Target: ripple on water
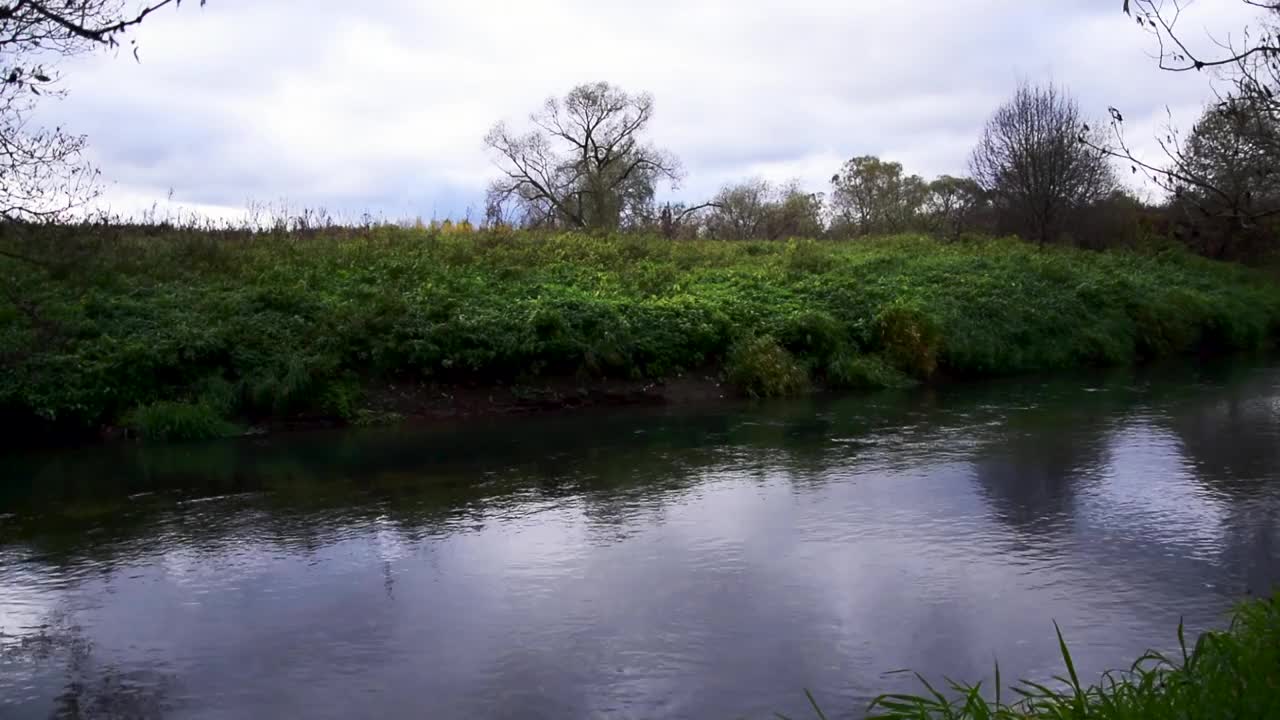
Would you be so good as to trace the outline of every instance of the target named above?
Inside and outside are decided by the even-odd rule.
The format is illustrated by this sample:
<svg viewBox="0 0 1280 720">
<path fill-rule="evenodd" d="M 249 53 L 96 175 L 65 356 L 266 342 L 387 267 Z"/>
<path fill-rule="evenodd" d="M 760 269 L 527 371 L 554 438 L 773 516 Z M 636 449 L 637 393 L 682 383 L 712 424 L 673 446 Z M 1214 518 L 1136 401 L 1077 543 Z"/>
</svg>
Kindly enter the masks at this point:
<svg viewBox="0 0 1280 720">
<path fill-rule="evenodd" d="M 1215 621 L 1242 585 L 1280 578 L 1275 552 L 1280 456 L 1274 400 L 1278 384 L 1206 384 L 1165 396 L 1144 384 L 1093 393 L 1042 384 L 931 393 L 921 401 L 856 398 L 812 412 L 765 408 L 727 415 L 582 422 L 562 439 L 472 438 L 487 456 L 469 459 L 431 447 L 467 435 L 406 435 L 402 442 L 298 449 L 285 482 L 241 445 L 236 487 L 274 489 L 173 501 L 174 491 L 135 495 L 123 516 L 83 523 L 49 521 L 22 541 L 0 545 L 0 716 L 43 717 L 68 684 L 105 690 L 82 698 L 85 706 L 112 701 L 125 711 L 193 717 L 338 716 L 762 716 L 804 713 L 802 687 L 856 705 L 879 690 L 909 688 L 910 677 L 881 674 L 899 666 L 976 681 L 998 656 L 1006 672 L 1040 678 L 1061 672 L 1052 622 L 1059 621 L 1085 673 L 1125 663 L 1149 645 L 1165 646 L 1180 615 L 1194 628 Z"/>
</svg>

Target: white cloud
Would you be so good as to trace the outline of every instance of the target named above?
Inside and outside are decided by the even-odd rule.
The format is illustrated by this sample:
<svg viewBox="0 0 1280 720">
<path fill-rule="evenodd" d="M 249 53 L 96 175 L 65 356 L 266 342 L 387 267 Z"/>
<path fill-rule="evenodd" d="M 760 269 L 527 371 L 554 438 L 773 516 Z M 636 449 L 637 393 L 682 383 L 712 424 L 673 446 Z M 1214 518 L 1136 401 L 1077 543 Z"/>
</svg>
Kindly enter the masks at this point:
<svg viewBox="0 0 1280 720">
<path fill-rule="evenodd" d="M 322 206 L 351 215 L 366 210 L 391 217 L 456 215 L 478 207 L 492 169 L 480 139 L 495 120 L 519 121 L 543 99 L 581 82 L 605 79 L 629 89 L 651 91 L 659 102 L 652 139 L 683 157 L 688 177 L 677 195 L 691 200 L 707 196 L 725 182 L 757 174 L 776 180 L 795 178 L 820 191 L 845 158 L 877 153 L 923 175 L 963 173 L 968 150 L 989 113 L 1020 79 L 1051 80 L 1070 86 L 1090 114 L 1102 117 L 1108 104 L 1124 108 L 1139 148 L 1151 149 L 1150 134 L 1170 104 L 1177 122 L 1187 125 L 1210 94 L 1206 78 L 1160 72 L 1151 58 L 1152 44 L 1113 0 L 1047 4 L 1012 0 L 934 0 L 904 4 L 865 0 L 661 0 L 649 3 L 558 0 L 472 4 L 390 0 L 360 4 L 315 0 L 302 5 L 278 0 L 212 0 L 203 10 L 193 4 L 154 17 L 137 32 L 142 63 L 123 53 L 76 58 L 64 65 L 69 98 L 43 106 L 44 119 L 90 135 L 93 157 L 111 181 L 107 197 L 116 207 L 147 206 L 173 192 L 176 203 L 201 208 L 243 208 L 247 201 L 287 198 L 296 206 Z M 1194 6 L 1183 25 L 1196 38 L 1242 26 L 1242 3 L 1223 1 Z"/>
</svg>

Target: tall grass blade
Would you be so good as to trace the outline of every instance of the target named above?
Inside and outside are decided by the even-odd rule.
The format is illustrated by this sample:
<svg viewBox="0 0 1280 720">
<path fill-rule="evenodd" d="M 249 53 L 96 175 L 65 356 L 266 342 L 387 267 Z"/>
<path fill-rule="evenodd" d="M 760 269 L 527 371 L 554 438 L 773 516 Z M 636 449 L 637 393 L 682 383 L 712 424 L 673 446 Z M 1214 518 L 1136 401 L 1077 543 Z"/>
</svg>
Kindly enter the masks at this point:
<svg viewBox="0 0 1280 720">
<path fill-rule="evenodd" d="M 868 720 L 1218 720 L 1249 720 L 1280 717 L 1280 592 L 1273 598 L 1239 607 L 1228 630 L 1204 632 L 1188 652 L 1184 623 L 1179 622 L 1178 635 L 1183 659 L 1180 663 L 1154 650 L 1146 652 L 1126 670 L 1104 672 L 1095 684 L 1084 686 L 1059 626 L 1054 624 L 1067 676 L 1054 678 L 1063 685 L 1058 690 L 1035 680 L 1020 680 L 1009 689 L 1020 699 L 1006 706 L 1003 696 L 1003 676 L 996 661 L 994 703 L 982 698 L 982 682 L 969 685 L 946 679 L 954 700 L 950 700 L 917 672 L 916 676 L 924 690 L 921 694 L 884 694 L 874 699 L 867 709 Z"/>
<path fill-rule="evenodd" d="M 819 720 L 828 720 L 826 716 L 812 694 L 808 689 L 805 689 L 805 694 L 809 701 Z"/>
<path fill-rule="evenodd" d="M 994 660 L 994 672 L 995 694 L 995 703 L 997 711 L 1003 708 L 1002 695 L 1002 683 L 1000 670 L 1000 666 L 998 660 Z"/>
</svg>

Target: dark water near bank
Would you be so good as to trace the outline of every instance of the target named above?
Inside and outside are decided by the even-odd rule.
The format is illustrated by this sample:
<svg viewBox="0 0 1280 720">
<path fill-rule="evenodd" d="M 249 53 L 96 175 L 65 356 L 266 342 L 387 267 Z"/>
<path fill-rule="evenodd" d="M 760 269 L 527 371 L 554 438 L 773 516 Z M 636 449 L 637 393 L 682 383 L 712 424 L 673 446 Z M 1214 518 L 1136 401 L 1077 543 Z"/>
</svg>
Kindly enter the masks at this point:
<svg viewBox="0 0 1280 720">
<path fill-rule="evenodd" d="M 870 695 L 911 684 L 896 668 L 979 680 L 998 655 L 1004 673 L 1046 677 L 1059 671 L 1052 620 L 1060 622 L 1085 672 L 1126 664 L 1149 646 L 1171 647 L 1179 616 L 1195 629 L 1219 623 L 1234 600 L 1280 581 L 1280 366 L 1253 365 L 1035 379 L 898 394 L 768 405 L 523 420 L 464 429 L 335 433 L 172 448 L 110 447 L 0 461 L 0 717 L 349 718 L 771 717 L 772 711 L 805 714 L 804 688 L 811 688 L 833 716 L 858 717 Z"/>
</svg>

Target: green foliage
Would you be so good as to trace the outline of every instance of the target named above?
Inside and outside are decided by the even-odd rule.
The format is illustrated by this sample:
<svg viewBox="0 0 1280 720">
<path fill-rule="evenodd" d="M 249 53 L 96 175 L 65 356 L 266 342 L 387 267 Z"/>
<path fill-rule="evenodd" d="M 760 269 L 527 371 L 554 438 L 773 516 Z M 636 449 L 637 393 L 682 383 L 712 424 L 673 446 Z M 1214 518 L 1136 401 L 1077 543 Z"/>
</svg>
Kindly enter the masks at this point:
<svg viewBox="0 0 1280 720">
<path fill-rule="evenodd" d="M 1054 678 L 1053 685 L 1026 680 L 1013 687 L 1013 697 L 1008 697 L 1001 685 L 998 664 L 991 692 L 985 692 L 981 682 L 973 685 L 947 680 L 947 688 L 939 689 L 920 676 L 923 694 L 885 694 L 873 700 L 867 717 L 878 720 L 1179 720 L 1194 718 L 1280 718 L 1280 595 L 1240 605 L 1228 630 L 1205 632 L 1189 651 L 1181 625 L 1178 629 L 1179 654 L 1173 657 L 1150 650 L 1125 671 L 1105 673 L 1097 685 L 1083 686 L 1061 631 L 1056 635 L 1067 675 Z"/>
<path fill-rule="evenodd" d="M 918 382 L 877 356 L 842 353 L 832 359 L 826 370 L 826 381 L 829 386 L 839 389 L 900 389 L 915 386 Z"/>
<path fill-rule="evenodd" d="M 893 365 L 914 377 L 929 378 L 937 368 L 939 351 L 941 343 L 941 332 L 938 323 L 918 308 L 904 303 L 895 303 L 882 309 L 872 321 L 877 343 Z"/>
<path fill-rule="evenodd" d="M 786 267 L 794 273 L 800 274 L 825 272 L 833 266 L 834 258 L 832 254 L 823 244 L 811 239 L 791 239 L 786 242 L 784 254 L 784 262 Z"/>
<path fill-rule="evenodd" d="M 849 159 L 832 180 L 833 191 L 831 201 L 834 214 L 833 233 L 842 236 L 877 234 L 902 232 L 913 226 L 919 220 L 929 193 L 929 187 L 919 175 L 905 175 L 901 163 L 885 161 L 873 156 L 860 156 Z"/>
<path fill-rule="evenodd" d="M 240 388 L 236 385 L 217 375 L 212 375 L 195 383 L 194 392 L 199 404 L 204 405 L 223 417 L 232 416 L 239 408 L 241 403 Z"/>
<path fill-rule="evenodd" d="M 784 397 L 801 393 L 808 387 L 809 377 L 803 366 L 772 337 L 767 335 L 746 337 L 734 343 L 729 352 L 726 363 L 726 375 L 729 383 L 742 393 L 753 398 Z"/>
<path fill-rule="evenodd" d="M 1280 330 L 1280 288 L 1270 276 L 1168 248 L 1100 253 L 973 237 L 949 243 L 911 235 L 842 242 L 671 241 L 647 236 L 590 237 L 572 234 L 453 232 L 379 228 L 293 235 L 287 233 L 228 235 L 182 231 L 122 232 L 110 242 L 66 237 L 69 269 L 55 273 L 34 265 L 0 259 L 8 286 L 0 300 L 0 409 L 5 415 L 91 430 L 163 399 L 200 403 L 222 417 L 277 417 L 312 414 L 356 420 L 367 381 L 497 384 L 533 377 L 588 375 L 610 378 L 663 378 L 724 363 L 738 367 L 744 390 L 761 396 L 793 392 L 809 374 L 837 387 L 892 386 L 933 376 L 988 376 L 1098 364 L 1118 364 L 1181 353 L 1250 350 L 1269 344 Z"/>
<path fill-rule="evenodd" d="M 784 348 L 798 357 L 809 359 L 819 365 L 824 364 L 847 344 L 849 332 L 845 326 L 828 313 L 820 311 L 805 310 L 792 315 L 783 317 L 777 331 L 777 338 Z"/>
<path fill-rule="evenodd" d="M 359 404 L 363 394 L 357 378 L 353 374 L 336 378 L 324 384 L 318 395 L 317 409 L 325 415 L 346 420 L 352 420 L 358 418 L 361 410 Z"/>
<path fill-rule="evenodd" d="M 167 401 L 160 401 L 137 407 L 124 416 L 122 423 L 146 439 L 164 441 L 191 441 L 231 436 L 237 432 L 236 426 L 222 418 L 216 409 L 202 403 L 187 403 Z"/>
</svg>

